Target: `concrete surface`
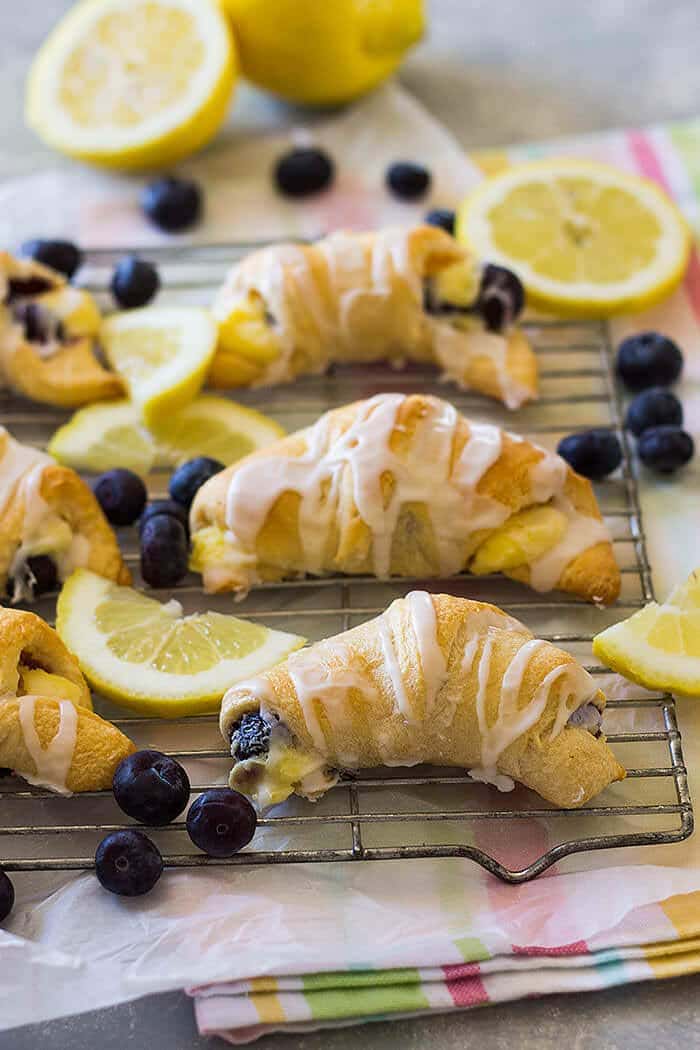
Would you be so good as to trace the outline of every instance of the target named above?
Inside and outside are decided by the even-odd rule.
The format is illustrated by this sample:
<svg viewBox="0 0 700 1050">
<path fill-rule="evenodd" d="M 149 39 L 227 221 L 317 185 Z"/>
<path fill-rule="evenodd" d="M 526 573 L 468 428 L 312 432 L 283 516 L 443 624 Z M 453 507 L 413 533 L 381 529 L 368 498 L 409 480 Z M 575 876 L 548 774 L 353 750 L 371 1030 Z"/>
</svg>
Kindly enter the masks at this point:
<svg viewBox="0 0 700 1050">
<path fill-rule="evenodd" d="M 493 145 L 627 124 L 638 124 L 694 115 L 700 105 L 700 63 L 697 59 L 698 0 L 486 0 L 431 0 L 431 37 L 409 58 L 402 75 L 403 82 L 467 145 Z M 435 1048 L 445 1050 L 476 1046 L 483 1050 L 557 1050 L 564 1043 L 573 1050 L 656 1050 L 697 1045 L 700 1022 L 700 976 L 579 996 L 562 996 L 495 1007 L 462 1015 L 380 1024 L 300 1037 L 271 1037 L 259 1045 L 274 1050 L 346 1050 L 361 1045 L 368 1050 Z M 180 994 L 167 994 L 108 1010 L 0 1034 L 1 1050 L 141 1050 L 185 1050 L 213 1045 L 197 1037 L 190 1003 Z M 70 5 L 70 0 L 0 0 L 0 177 L 19 174 L 47 165 L 68 164 L 45 150 L 22 125 L 22 94 L 28 61 L 47 30 Z M 232 123 L 277 124 L 291 117 L 286 108 L 242 88 L 232 114 Z"/>
</svg>

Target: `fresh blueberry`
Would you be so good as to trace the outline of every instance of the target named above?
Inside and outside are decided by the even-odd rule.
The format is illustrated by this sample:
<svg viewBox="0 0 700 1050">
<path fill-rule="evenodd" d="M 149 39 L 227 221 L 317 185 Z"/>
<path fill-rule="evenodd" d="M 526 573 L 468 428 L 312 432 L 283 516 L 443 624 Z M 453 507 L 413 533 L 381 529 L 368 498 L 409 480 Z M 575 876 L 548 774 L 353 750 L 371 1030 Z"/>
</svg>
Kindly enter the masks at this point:
<svg viewBox="0 0 700 1050">
<path fill-rule="evenodd" d="M 450 234 L 454 235 L 456 216 L 453 210 L 437 208 L 429 211 L 425 216 L 424 222 L 429 225 L 441 228 Z"/>
<path fill-rule="evenodd" d="M 141 516 L 139 524 L 140 531 L 142 532 L 145 525 L 148 520 L 157 515 L 163 514 L 172 516 L 181 522 L 187 534 L 189 535 L 189 518 L 187 509 L 175 501 L 170 499 L 158 499 L 150 502 L 145 508 Z"/>
<path fill-rule="evenodd" d="M 271 727 L 257 712 L 248 712 L 241 717 L 235 725 L 231 734 L 232 750 L 233 757 L 240 761 L 256 756 L 266 754 L 269 750 Z"/>
<path fill-rule="evenodd" d="M 679 469 L 691 460 L 694 454 L 694 441 L 690 434 L 676 426 L 670 425 L 661 425 L 648 428 L 640 436 L 637 447 L 639 456 L 643 463 L 650 469 L 660 473 L 672 473 Z"/>
<path fill-rule="evenodd" d="M 65 340 L 65 331 L 63 323 L 55 314 L 38 303 L 31 301 L 19 301 L 12 309 L 12 318 L 24 328 L 25 338 L 30 342 L 45 344 Z"/>
<path fill-rule="evenodd" d="M 126 814 L 144 824 L 159 826 L 171 823 L 186 807 L 190 794 L 190 783 L 186 772 L 180 764 L 172 758 L 154 750 L 141 750 L 124 758 L 116 769 L 113 780 L 113 791 L 116 802 Z"/>
<path fill-rule="evenodd" d="M 507 268 L 493 264 L 488 264 L 483 267 L 476 305 L 476 309 L 490 331 L 500 332 L 509 327 L 521 313 L 525 304 L 525 294 L 523 286 L 517 275 Z"/>
<path fill-rule="evenodd" d="M 93 491 L 106 517 L 112 524 L 120 526 L 133 524 L 142 514 L 147 498 L 147 491 L 143 480 L 132 471 L 122 468 L 115 468 L 100 475 L 93 483 Z"/>
<path fill-rule="evenodd" d="M 117 304 L 125 308 L 137 308 L 145 305 L 153 299 L 160 287 L 160 281 L 157 269 L 152 263 L 132 255 L 119 259 L 113 273 L 110 287 Z"/>
<path fill-rule="evenodd" d="M 255 810 L 247 799 L 239 793 L 230 789 L 211 789 L 201 795 L 191 804 L 187 817 L 187 830 L 192 842 L 211 857 L 230 857 L 250 842 L 256 830 L 257 820 Z"/>
<path fill-rule="evenodd" d="M 294 148 L 280 157 L 275 166 L 274 175 L 276 184 L 281 193 L 293 197 L 304 197 L 324 190 L 332 183 L 334 176 L 334 164 L 332 159 L 324 150 L 314 147 Z"/>
<path fill-rule="evenodd" d="M 83 255 L 79 248 L 72 242 L 63 240 L 52 240 L 36 239 L 25 242 L 20 249 L 21 255 L 31 258 L 62 274 L 70 280 L 83 262 Z"/>
<path fill-rule="evenodd" d="M 15 895 L 13 884 L 5 872 L 0 869 L 0 922 L 3 922 L 10 914 L 14 905 Z"/>
<path fill-rule="evenodd" d="M 559 442 L 557 451 L 570 465 L 578 473 L 592 480 L 600 480 L 614 471 L 622 462 L 622 452 L 619 440 L 614 432 L 605 428 L 595 428 L 590 430 L 575 433 L 566 437 Z"/>
<path fill-rule="evenodd" d="M 388 167 L 385 177 L 386 186 L 396 197 L 406 200 L 418 200 L 426 194 L 431 184 L 431 173 L 421 165 L 409 162 L 395 162 Z"/>
<path fill-rule="evenodd" d="M 127 829 L 108 834 L 98 846 L 95 856 L 96 874 L 102 886 L 111 892 L 121 896 L 139 896 L 149 892 L 160 879 L 163 869 L 163 860 L 158 848 L 144 833 L 136 829 Z"/>
<path fill-rule="evenodd" d="M 655 387 L 644 391 L 635 397 L 628 407 L 625 423 L 627 428 L 638 437 L 646 429 L 660 425 L 671 425 L 680 426 L 683 422 L 683 410 L 681 402 L 672 392 L 661 387 Z"/>
<path fill-rule="evenodd" d="M 34 555 L 26 559 L 20 571 L 22 576 L 23 591 L 28 591 L 33 598 L 49 593 L 57 589 L 59 581 L 57 568 L 55 563 L 49 555 Z M 7 583 L 7 593 L 12 597 L 15 589 L 15 577 L 9 577 Z"/>
<path fill-rule="evenodd" d="M 158 514 L 151 517 L 141 531 L 141 574 L 144 581 L 152 587 L 161 588 L 173 586 L 186 575 L 188 566 L 188 541 L 185 529 L 181 522 L 170 514 Z"/>
<path fill-rule="evenodd" d="M 171 176 L 165 176 L 157 179 L 147 185 L 142 194 L 141 205 L 144 212 L 155 225 L 168 232 L 175 232 L 183 230 L 195 224 L 201 217 L 203 199 L 201 189 L 196 182 Z"/>
<path fill-rule="evenodd" d="M 197 492 L 202 485 L 212 477 L 225 469 L 223 464 L 219 461 L 210 457 L 201 456 L 186 462 L 175 471 L 170 480 L 169 491 L 171 498 L 189 510 Z"/>
<path fill-rule="evenodd" d="M 646 331 L 623 340 L 618 349 L 616 366 L 619 377 L 631 391 L 639 391 L 654 386 L 668 386 L 677 380 L 681 374 L 683 363 L 683 355 L 675 342 L 662 334 L 652 331 Z"/>
</svg>

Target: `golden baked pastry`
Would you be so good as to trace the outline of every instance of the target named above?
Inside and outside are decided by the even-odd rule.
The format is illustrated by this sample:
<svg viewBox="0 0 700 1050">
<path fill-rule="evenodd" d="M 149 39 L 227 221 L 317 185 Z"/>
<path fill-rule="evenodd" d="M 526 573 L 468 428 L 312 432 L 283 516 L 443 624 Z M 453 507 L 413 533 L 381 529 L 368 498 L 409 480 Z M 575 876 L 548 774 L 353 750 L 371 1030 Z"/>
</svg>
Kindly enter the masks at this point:
<svg viewBox="0 0 700 1050">
<path fill-rule="evenodd" d="M 236 762 L 230 777 L 231 786 L 250 795 L 261 808 L 284 800 L 293 792 L 315 800 L 338 781 L 340 771 L 383 766 L 414 766 L 421 763 L 465 768 L 473 778 L 509 791 L 517 780 L 560 808 L 577 808 L 626 774 L 599 731 L 605 698 L 590 675 L 569 654 L 533 636 L 525 627 L 493 606 L 450 596 L 417 591 L 395 601 L 380 617 L 300 651 L 262 675 L 234 686 L 224 695 L 219 726 Z"/>
<path fill-rule="evenodd" d="M 338 232 L 311 245 L 281 244 L 257 251 L 233 267 L 214 301 L 213 312 L 220 325 L 219 345 L 210 373 L 210 382 L 218 387 L 261 386 L 290 381 L 300 375 L 324 372 L 332 362 L 365 362 L 386 360 L 397 366 L 409 361 L 434 364 L 457 385 L 497 398 L 513 409 L 537 397 L 537 360 L 523 333 L 514 326 L 507 299 L 490 329 L 473 308 L 479 291 L 479 269 L 463 247 L 444 231 L 428 225 L 409 229 L 388 229 L 365 234 Z"/>
<path fill-rule="evenodd" d="M 89 690 L 76 661 L 53 630 L 34 613 L 0 608 L 0 767 L 8 768 L 32 784 L 44 786 L 62 794 L 110 788 L 116 765 L 135 749 L 133 743 L 114 726 L 93 712 Z"/>
<path fill-rule="evenodd" d="M 63 407 L 76 407 L 100 400 L 119 397 L 125 391 L 120 377 L 104 368 L 92 351 L 100 324 L 100 314 L 96 304 L 89 294 L 68 284 L 62 275 L 33 260 L 17 259 L 6 252 L 0 252 L 0 383 L 35 401 Z"/>
<path fill-rule="evenodd" d="M 246 592 L 256 582 L 338 573 L 386 576 L 436 577 L 466 571 L 476 574 L 501 572 L 542 592 L 557 588 L 603 604 L 616 599 L 621 583 L 610 540 L 589 481 L 573 472 L 562 458 L 495 426 L 467 421 L 449 402 L 428 396 L 383 394 L 326 413 L 314 424 L 242 459 L 208 481 L 198 492 L 191 511 L 192 568 L 202 573 L 206 590 Z"/>
<path fill-rule="evenodd" d="M 12 580 L 10 597 L 15 601 L 31 599 L 34 595 L 32 559 L 46 555 L 54 563 L 57 580 L 64 580 L 75 568 L 84 567 L 120 583 L 129 583 L 131 576 L 125 565 L 114 533 L 89 487 L 73 470 L 60 466 L 44 453 L 15 441 L 4 427 L 0 426 L 0 593 L 6 593 L 8 581 Z"/>
</svg>

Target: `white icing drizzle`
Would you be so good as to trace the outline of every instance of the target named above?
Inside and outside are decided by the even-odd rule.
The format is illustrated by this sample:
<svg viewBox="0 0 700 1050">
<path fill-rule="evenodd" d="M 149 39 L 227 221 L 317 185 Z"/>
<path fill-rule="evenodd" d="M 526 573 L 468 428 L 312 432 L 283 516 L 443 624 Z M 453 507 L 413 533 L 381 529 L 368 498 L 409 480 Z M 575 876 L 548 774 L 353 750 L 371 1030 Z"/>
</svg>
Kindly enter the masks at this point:
<svg viewBox="0 0 700 1050">
<path fill-rule="evenodd" d="M 57 731 L 45 749 L 42 747 L 35 725 L 35 708 L 38 697 L 29 695 L 21 697 L 18 701 L 20 724 L 26 747 L 36 767 L 36 773 L 32 775 L 22 770 L 22 777 L 31 784 L 47 787 L 61 794 L 70 794 L 66 784 L 72 761 L 77 739 L 78 713 L 73 703 L 67 700 L 59 701 L 59 723 Z"/>
<path fill-rule="evenodd" d="M 14 493 L 17 484 L 23 480 L 28 473 L 36 468 L 40 472 L 53 461 L 49 456 L 38 450 L 15 441 L 4 427 L 0 425 L 0 442 L 3 446 L 2 458 L 0 460 L 0 513 L 4 512 Z"/>
<path fill-rule="evenodd" d="M 432 598 L 426 591 L 414 591 L 409 593 L 406 600 L 409 608 L 413 630 L 415 634 L 423 673 L 425 697 L 424 702 L 424 718 L 431 715 L 437 696 L 448 677 L 447 664 L 438 640 L 437 629 L 437 620 Z"/>
<path fill-rule="evenodd" d="M 385 614 L 376 621 L 377 629 L 380 639 L 386 671 L 388 673 L 395 699 L 395 709 L 401 713 L 405 720 L 409 722 L 413 720 L 413 716 L 402 673 L 394 646 L 392 634 Z"/>
<path fill-rule="evenodd" d="M 293 683 L 305 723 L 315 746 L 322 754 L 328 750 L 317 707 L 323 708 L 331 724 L 338 729 L 351 721 L 350 692 L 356 690 L 363 694 L 370 704 L 377 691 L 361 670 L 353 666 L 356 662 L 352 649 L 343 642 L 332 640 L 321 644 L 314 650 L 303 650 L 288 657 L 287 668 Z M 337 756 L 341 764 L 352 766 L 357 760 L 357 755 L 338 752 Z M 334 664 L 324 661 L 324 656 L 333 657 Z"/>
<path fill-rule="evenodd" d="M 468 438 L 456 462 L 453 458 L 453 443 L 460 416 L 452 405 L 435 398 L 427 399 L 426 416 L 419 421 L 408 452 L 396 455 L 389 445 L 405 396 L 383 393 L 359 405 L 356 418 L 344 433 L 331 438 L 332 417 L 325 415 L 303 434 L 307 450 L 300 456 L 272 456 L 242 464 L 232 475 L 226 502 L 226 523 L 230 542 L 241 548 L 241 564 L 254 577 L 255 540 L 276 500 L 287 490 L 300 494 L 299 531 L 307 571 L 315 575 L 323 572 L 326 546 L 336 518 L 342 474 L 347 467 L 351 472 L 354 502 L 362 519 L 372 531 L 373 572 L 380 577 L 390 574 L 392 540 L 404 505 L 415 501 L 427 505 L 440 558 L 440 573 L 453 574 L 464 566 L 466 541 L 474 531 L 497 527 L 509 517 L 508 507 L 476 491 L 479 481 L 501 454 L 502 434 L 498 427 L 485 424 L 471 424 Z M 386 505 L 382 487 L 382 476 L 391 475 L 394 487 Z"/>
</svg>

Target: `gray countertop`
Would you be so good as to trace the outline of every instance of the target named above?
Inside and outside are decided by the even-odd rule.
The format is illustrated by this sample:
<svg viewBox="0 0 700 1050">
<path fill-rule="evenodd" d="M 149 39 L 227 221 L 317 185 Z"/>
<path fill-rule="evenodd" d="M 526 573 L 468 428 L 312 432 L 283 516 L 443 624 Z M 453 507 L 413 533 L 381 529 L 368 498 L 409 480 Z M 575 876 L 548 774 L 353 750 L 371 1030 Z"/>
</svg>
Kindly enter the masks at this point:
<svg viewBox="0 0 700 1050">
<path fill-rule="evenodd" d="M 493 146 L 620 125 L 639 124 L 696 115 L 700 109 L 700 63 L 697 58 L 698 30 L 697 0 L 528 0 L 431 0 L 431 37 L 407 60 L 401 80 L 467 145 Z M 648 1050 L 696 1044 L 700 1021 L 699 976 L 652 984 L 629 986 L 585 996 L 561 996 L 504 1005 L 465 1014 L 381 1024 L 302 1036 L 270 1037 L 259 1045 L 280 1050 L 346 1050 L 361 1044 L 368 1050 L 429 1047 L 446 1050 L 472 1045 L 488 1050 L 531 1048 L 538 1050 L 608 1048 Z M 177 992 L 46 1024 L 0 1033 L 2 1050 L 122 1050 L 149 1046 L 156 1050 L 182 1050 L 213 1045 L 197 1036 L 190 1003 Z M 1 0 L 0 13 L 0 178 L 70 163 L 49 152 L 23 127 L 22 117 L 23 82 L 29 59 L 48 29 L 71 4 L 71 0 Z M 278 124 L 290 119 L 289 110 L 245 88 L 238 93 L 231 119 Z"/>
</svg>

